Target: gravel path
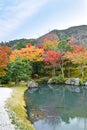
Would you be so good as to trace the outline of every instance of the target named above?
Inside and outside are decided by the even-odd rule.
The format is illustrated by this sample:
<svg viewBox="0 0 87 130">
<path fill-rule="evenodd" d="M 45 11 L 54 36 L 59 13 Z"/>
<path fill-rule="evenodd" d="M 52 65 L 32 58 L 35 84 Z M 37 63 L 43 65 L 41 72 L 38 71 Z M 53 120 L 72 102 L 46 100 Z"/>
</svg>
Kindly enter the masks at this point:
<svg viewBox="0 0 87 130">
<path fill-rule="evenodd" d="M 5 107 L 5 103 L 6 101 L 11 95 L 12 90 L 9 88 L 0 88 L 0 130 L 15 130 L 15 128 L 13 124 L 11 124 L 11 120 L 10 120 L 7 112 Z"/>
</svg>

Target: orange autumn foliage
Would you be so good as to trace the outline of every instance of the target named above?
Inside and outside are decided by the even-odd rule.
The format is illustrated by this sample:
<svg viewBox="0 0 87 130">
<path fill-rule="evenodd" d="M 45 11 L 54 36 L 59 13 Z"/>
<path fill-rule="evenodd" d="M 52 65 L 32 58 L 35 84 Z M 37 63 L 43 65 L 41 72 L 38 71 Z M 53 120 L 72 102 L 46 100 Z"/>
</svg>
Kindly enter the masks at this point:
<svg viewBox="0 0 87 130">
<path fill-rule="evenodd" d="M 73 47 L 72 45 L 73 51 L 69 52 L 68 52 L 64 55 L 75 64 L 86 64 L 87 62 L 87 49 L 86 51 L 85 47 L 79 45 L 78 47 L 78 45 L 74 45 Z"/>
<path fill-rule="evenodd" d="M 1 46 L 0 49 L 4 52 L 9 56 L 10 55 L 12 51 L 10 47 L 6 46 Z"/>
<path fill-rule="evenodd" d="M 11 49 L 9 47 L 5 46 L 0 46 L 0 69 L 2 67 L 6 67 L 8 61 L 8 57 L 11 53 Z"/>
<path fill-rule="evenodd" d="M 25 59 L 26 58 L 30 60 L 31 61 L 36 61 L 34 62 L 38 61 L 36 62 L 41 61 L 44 59 L 42 57 L 44 53 L 44 50 L 42 48 L 38 48 L 34 46 L 30 45 L 27 45 L 26 48 L 22 48 L 21 50 L 16 50 L 12 51 L 12 53 L 10 57 L 10 61 L 15 61 L 15 60 L 17 57 L 21 59 Z"/>
<path fill-rule="evenodd" d="M 7 66 L 8 61 L 8 57 L 11 53 L 11 49 L 9 47 L 5 46 L 0 46 L 0 76 L 2 76 L 6 74 L 5 70 L 4 70 Z"/>
</svg>

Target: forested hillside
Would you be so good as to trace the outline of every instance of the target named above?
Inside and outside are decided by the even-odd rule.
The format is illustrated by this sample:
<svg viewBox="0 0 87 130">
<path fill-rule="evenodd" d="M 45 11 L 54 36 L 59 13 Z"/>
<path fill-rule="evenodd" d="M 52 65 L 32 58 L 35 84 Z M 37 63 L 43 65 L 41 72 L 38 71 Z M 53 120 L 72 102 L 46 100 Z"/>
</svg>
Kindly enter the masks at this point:
<svg viewBox="0 0 87 130">
<path fill-rule="evenodd" d="M 18 49 L 19 49 L 26 46 L 27 43 L 31 43 L 33 45 L 38 45 L 43 44 L 43 43 L 45 39 L 48 40 L 58 40 L 56 41 L 61 40 L 68 39 L 72 39 L 75 44 L 80 44 L 86 46 L 87 46 L 87 25 L 83 25 L 81 26 L 77 26 L 71 27 L 67 29 L 63 30 L 53 30 L 46 34 L 36 39 L 19 39 L 7 42 L 3 43 L 5 42 L 1 42 L 0 44 L 2 45 L 5 44 L 13 49 L 17 48 Z"/>
</svg>

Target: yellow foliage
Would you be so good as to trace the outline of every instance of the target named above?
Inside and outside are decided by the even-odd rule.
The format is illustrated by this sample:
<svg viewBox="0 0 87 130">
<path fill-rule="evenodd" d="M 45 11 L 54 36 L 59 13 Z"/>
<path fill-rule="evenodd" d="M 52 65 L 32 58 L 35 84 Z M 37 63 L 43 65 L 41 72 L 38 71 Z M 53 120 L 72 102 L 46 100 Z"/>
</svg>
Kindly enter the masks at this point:
<svg viewBox="0 0 87 130">
<path fill-rule="evenodd" d="M 56 50 L 58 46 L 58 41 L 54 40 L 54 41 L 49 40 L 45 40 L 43 46 L 45 50 Z"/>
<path fill-rule="evenodd" d="M 44 59 L 42 57 L 44 53 L 44 50 L 42 48 L 38 48 L 34 46 L 30 46 L 30 47 L 23 48 L 20 50 L 16 50 L 12 51 L 12 53 L 10 57 L 10 61 L 15 61 L 15 60 L 17 57 L 21 59 L 25 59 L 26 58 L 30 60 L 31 61 L 41 61 Z"/>
<path fill-rule="evenodd" d="M 4 76 L 5 74 L 6 76 L 6 70 L 5 72 L 4 68 L 0 68 L 0 77 Z"/>
</svg>

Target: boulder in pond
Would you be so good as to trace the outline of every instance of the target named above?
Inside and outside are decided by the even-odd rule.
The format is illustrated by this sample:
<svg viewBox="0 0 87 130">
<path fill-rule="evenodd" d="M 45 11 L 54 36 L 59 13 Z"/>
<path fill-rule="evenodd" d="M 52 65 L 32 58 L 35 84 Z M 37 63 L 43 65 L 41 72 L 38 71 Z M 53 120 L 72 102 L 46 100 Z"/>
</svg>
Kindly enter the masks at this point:
<svg viewBox="0 0 87 130">
<path fill-rule="evenodd" d="M 27 85 L 29 89 L 30 88 L 38 88 L 38 83 L 37 83 L 34 81 L 29 81 Z"/>
<path fill-rule="evenodd" d="M 69 85 L 73 85 L 78 86 L 80 85 L 80 79 L 78 78 L 68 78 L 68 79 L 65 83 Z"/>
</svg>

